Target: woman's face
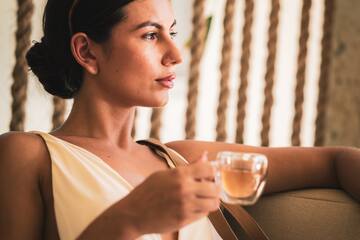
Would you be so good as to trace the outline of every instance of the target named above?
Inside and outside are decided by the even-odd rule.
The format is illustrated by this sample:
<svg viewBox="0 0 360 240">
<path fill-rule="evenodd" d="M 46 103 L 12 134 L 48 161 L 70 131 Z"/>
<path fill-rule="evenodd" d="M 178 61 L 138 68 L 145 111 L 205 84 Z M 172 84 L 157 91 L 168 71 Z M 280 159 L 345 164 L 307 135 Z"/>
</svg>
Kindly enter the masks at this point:
<svg viewBox="0 0 360 240">
<path fill-rule="evenodd" d="M 126 18 L 114 27 L 110 39 L 102 44 L 97 55 L 98 73 L 96 81 L 103 94 L 110 100 L 125 107 L 138 106 L 147 106 L 152 107 L 163 106 L 168 100 L 168 92 L 173 86 L 175 79 L 174 67 L 182 61 L 180 53 L 173 39 L 176 35 L 175 28 L 176 23 L 173 14 L 170 0 L 135 0 L 123 8 Z"/>
</svg>

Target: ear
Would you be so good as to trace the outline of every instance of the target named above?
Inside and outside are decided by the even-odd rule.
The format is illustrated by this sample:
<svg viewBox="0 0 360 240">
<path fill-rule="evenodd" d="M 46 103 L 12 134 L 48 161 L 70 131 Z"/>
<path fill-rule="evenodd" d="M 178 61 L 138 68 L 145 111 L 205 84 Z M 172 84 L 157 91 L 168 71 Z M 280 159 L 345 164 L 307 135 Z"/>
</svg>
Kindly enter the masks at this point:
<svg viewBox="0 0 360 240">
<path fill-rule="evenodd" d="M 74 57 L 77 62 L 88 72 L 93 75 L 96 75 L 98 72 L 98 66 L 95 52 L 93 48 L 93 41 L 84 33 L 80 32 L 75 34 L 74 34 L 71 39 L 71 50 Z"/>
</svg>

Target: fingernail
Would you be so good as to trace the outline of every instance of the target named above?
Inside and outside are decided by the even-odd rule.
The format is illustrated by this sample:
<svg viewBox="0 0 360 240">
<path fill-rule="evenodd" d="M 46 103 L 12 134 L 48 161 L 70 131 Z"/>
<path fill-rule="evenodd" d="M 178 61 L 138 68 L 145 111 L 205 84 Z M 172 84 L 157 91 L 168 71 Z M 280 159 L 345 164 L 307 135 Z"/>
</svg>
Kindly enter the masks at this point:
<svg viewBox="0 0 360 240">
<path fill-rule="evenodd" d="M 207 160 L 208 156 L 208 151 L 204 151 L 201 158 L 203 160 Z"/>
</svg>

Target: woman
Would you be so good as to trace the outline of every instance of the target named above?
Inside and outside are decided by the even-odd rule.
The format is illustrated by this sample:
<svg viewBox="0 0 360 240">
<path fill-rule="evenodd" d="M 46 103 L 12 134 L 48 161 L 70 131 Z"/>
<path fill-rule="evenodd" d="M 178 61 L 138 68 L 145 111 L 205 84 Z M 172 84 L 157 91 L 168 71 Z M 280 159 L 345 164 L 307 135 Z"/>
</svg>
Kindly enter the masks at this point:
<svg viewBox="0 0 360 240">
<path fill-rule="evenodd" d="M 219 207 L 219 190 L 215 183 L 205 180 L 215 177 L 207 158 L 214 159 L 217 152 L 223 150 L 259 152 L 266 154 L 269 160 L 269 173 L 266 193 L 309 187 L 342 187 L 354 197 L 360 200 L 360 183 L 358 173 L 360 169 L 360 153 L 358 149 L 344 148 L 262 148 L 213 142 L 183 141 L 172 142 L 167 145 L 191 163 L 187 166 L 169 170 L 165 162 L 147 147 L 132 141 L 131 132 L 136 106 L 161 107 L 168 101 L 168 92 L 173 86 L 175 78 L 174 67 L 181 62 L 180 53 L 174 43 L 176 23 L 169 0 L 48 0 L 44 16 L 44 37 L 29 50 L 27 57 L 29 65 L 49 93 L 65 98 L 74 98 L 73 108 L 68 118 L 60 128 L 50 133 L 10 133 L 0 136 L 0 180 L 2 193 L 0 203 L 0 236 L 4 239 L 133 239 L 141 237 L 145 239 L 197 239 L 220 239 L 205 216 Z"/>
</svg>

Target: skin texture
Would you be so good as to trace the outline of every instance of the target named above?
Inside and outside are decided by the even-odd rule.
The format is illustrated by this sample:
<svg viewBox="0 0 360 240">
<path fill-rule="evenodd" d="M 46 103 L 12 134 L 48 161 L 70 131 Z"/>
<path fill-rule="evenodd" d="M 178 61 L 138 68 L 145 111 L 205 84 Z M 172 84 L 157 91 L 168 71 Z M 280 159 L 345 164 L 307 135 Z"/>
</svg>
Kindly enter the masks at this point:
<svg viewBox="0 0 360 240">
<path fill-rule="evenodd" d="M 131 132 L 135 106 L 163 106 L 168 100 L 169 89 L 160 85 L 156 79 L 165 77 L 174 72 L 175 66 L 181 62 L 181 56 L 172 38 L 175 30 L 173 14 L 169 0 L 137 0 L 124 7 L 127 19 L 115 26 L 110 39 L 102 44 L 97 44 L 82 33 L 75 34 L 71 40 L 72 52 L 76 60 L 84 69 L 84 84 L 74 99 L 74 103 L 71 113 L 62 127 L 50 134 L 86 149 L 99 157 L 136 188 L 124 198 L 110 207 L 86 228 L 78 239 L 134 239 L 144 234 L 154 232 L 161 233 L 164 239 L 176 239 L 178 230 L 185 225 L 217 209 L 219 202 L 219 190 L 213 182 L 205 180 L 213 177 L 213 172 L 208 161 L 215 158 L 217 152 L 225 150 L 257 152 L 266 154 L 269 160 L 269 175 L 265 192 L 269 193 L 309 187 L 342 187 L 355 198 L 360 199 L 360 153 L 358 149 L 341 147 L 323 148 L 263 148 L 215 142 L 185 141 L 172 142 L 167 145 L 180 153 L 190 162 L 189 166 L 169 170 L 163 161 L 156 156 L 145 146 L 137 144 L 131 137 Z M 39 136 L 29 133 L 8 133 L 0 136 L 0 188 L 2 193 L 0 197 L 0 239 L 59 239 L 54 214 L 51 181 L 51 160 L 43 141 Z M 155 22 L 161 27 L 148 26 L 136 29 L 138 25 L 148 21 Z"/>
</svg>

